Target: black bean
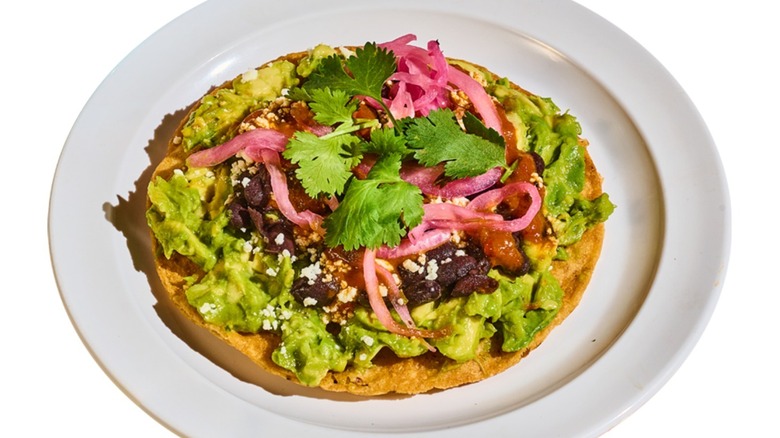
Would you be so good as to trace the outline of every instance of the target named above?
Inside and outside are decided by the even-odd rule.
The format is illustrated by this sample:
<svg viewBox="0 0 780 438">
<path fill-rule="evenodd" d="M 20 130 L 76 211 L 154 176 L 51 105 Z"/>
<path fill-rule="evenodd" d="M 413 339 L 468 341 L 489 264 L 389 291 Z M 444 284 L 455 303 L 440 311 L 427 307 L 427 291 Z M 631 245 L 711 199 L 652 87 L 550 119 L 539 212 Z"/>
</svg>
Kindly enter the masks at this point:
<svg viewBox="0 0 780 438">
<path fill-rule="evenodd" d="M 252 223 L 252 221 L 248 210 L 244 205 L 237 201 L 234 201 L 229 204 L 228 208 L 230 216 L 230 225 L 237 229 L 245 229 L 249 227 Z"/>
<path fill-rule="evenodd" d="M 534 161 L 536 172 L 539 176 L 542 176 L 545 169 L 545 163 L 542 157 L 538 154 L 534 152 L 531 152 L 531 155 Z"/>
<path fill-rule="evenodd" d="M 465 252 L 476 260 L 477 264 L 477 269 L 478 273 L 486 275 L 491 268 L 491 264 L 489 259 L 485 254 L 481 246 L 472 242 L 470 242 L 464 249 Z"/>
<path fill-rule="evenodd" d="M 448 262 L 442 262 L 438 264 L 437 277 L 436 281 L 445 288 L 448 288 L 455 284 L 458 280 L 469 274 L 470 271 L 477 269 L 477 260 L 467 254 L 463 256 L 455 256 Z"/>
<path fill-rule="evenodd" d="M 467 296 L 473 293 L 481 293 L 485 294 L 494 292 L 498 287 L 498 282 L 494 279 L 485 275 L 476 273 L 465 276 L 456 282 L 449 296 L 456 297 Z"/>
<path fill-rule="evenodd" d="M 402 282 L 402 287 L 404 287 L 418 283 L 424 280 L 426 274 L 425 273 L 424 266 L 422 272 L 418 270 L 412 271 L 407 269 L 402 265 L 398 268 L 397 272 Z"/>
<path fill-rule="evenodd" d="M 410 305 L 415 305 L 433 301 L 441 297 L 442 291 L 441 285 L 434 281 L 430 280 L 424 280 L 409 285 L 408 287 L 404 289 L 404 294 L 409 302 Z"/>
<path fill-rule="evenodd" d="M 292 230 L 282 222 L 275 222 L 269 226 L 263 231 L 268 241 L 265 250 L 266 252 L 276 254 L 281 253 L 287 250 L 291 255 L 294 254 L 295 246 Z"/>
<path fill-rule="evenodd" d="M 264 222 L 263 213 L 254 208 L 246 208 L 252 223 L 256 230 L 262 231 L 264 227 Z"/>
<path fill-rule="evenodd" d="M 426 254 L 426 258 L 429 260 L 433 259 L 440 263 L 448 258 L 453 258 L 458 248 L 451 242 L 447 242 L 433 249 L 429 250 Z"/>
<path fill-rule="evenodd" d="M 264 166 L 260 166 L 255 174 L 250 179 L 244 189 L 244 197 L 249 207 L 262 208 L 268 204 L 271 192 L 270 175 Z"/>
<path fill-rule="evenodd" d="M 510 274 L 515 276 L 519 276 L 527 274 L 530 270 L 531 266 L 530 261 L 523 249 L 523 240 L 521 232 L 516 232 L 512 234 L 515 239 L 516 246 L 523 259 L 521 266 L 513 272 L 507 272 Z"/>
<path fill-rule="evenodd" d="M 318 277 L 313 280 L 305 277 L 300 277 L 294 282 L 290 291 L 293 296 L 301 303 L 305 305 L 313 305 L 322 306 L 330 303 L 338 292 L 338 285 L 333 281 L 327 282 L 323 281 L 321 277 Z M 315 301 L 312 304 L 307 298 Z"/>
</svg>

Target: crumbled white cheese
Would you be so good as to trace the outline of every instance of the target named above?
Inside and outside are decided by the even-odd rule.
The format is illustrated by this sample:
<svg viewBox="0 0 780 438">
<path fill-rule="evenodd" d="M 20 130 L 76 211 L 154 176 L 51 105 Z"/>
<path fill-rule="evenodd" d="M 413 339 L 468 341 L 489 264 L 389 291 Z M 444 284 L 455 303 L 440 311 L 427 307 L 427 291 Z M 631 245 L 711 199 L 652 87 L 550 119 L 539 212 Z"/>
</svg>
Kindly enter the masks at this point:
<svg viewBox="0 0 780 438">
<path fill-rule="evenodd" d="M 272 277 L 276 277 L 278 273 L 277 271 L 272 268 L 269 267 L 266 271 L 266 274 Z"/>
<path fill-rule="evenodd" d="M 434 259 L 430 259 L 426 267 L 426 274 L 427 272 L 425 279 L 428 280 L 436 280 L 438 277 L 438 264 L 436 260 Z"/>
<path fill-rule="evenodd" d="M 459 249 L 454 252 L 455 256 L 460 257 L 465 256 L 466 254 L 464 250 L 460 249 Z"/>
<path fill-rule="evenodd" d="M 337 48 L 345 58 L 348 58 L 355 55 L 355 52 L 352 50 L 346 47 L 342 47 L 344 46 Z"/>
<path fill-rule="evenodd" d="M 250 241 L 245 241 L 243 245 L 243 251 L 247 253 L 249 253 L 253 250 L 253 246 Z"/>
<path fill-rule="evenodd" d="M 184 176 L 184 172 L 180 169 L 175 169 L 173 172 L 175 175 Z"/>
<path fill-rule="evenodd" d="M 309 307 L 314 306 L 317 304 L 317 300 L 313 298 L 309 297 L 307 297 L 303 300 L 303 304 L 305 307 Z"/>
<path fill-rule="evenodd" d="M 417 272 L 419 271 L 421 267 L 411 259 L 406 259 L 402 264 L 402 266 L 406 269 L 411 272 Z"/>
<path fill-rule="evenodd" d="M 281 245 L 285 242 L 284 241 L 285 238 L 283 233 L 278 233 L 274 240 L 274 241 L 277 245 Z"/>
<path fill-rule="evenodd" d="M 371 337 L 367 335 L 363 335 L 361 338 L 361 341 L 370 347 L 371 346 L 374 344 L 374 339 Z"/>
<path fill-rule="evenodd" d="M 368 360 L 367 359 L 367 354 L 363 353 L 359 355 L 359 360 L 362 361 Z"/>
<path fill-rule="evenodd" d="M 213 312 L 216 311 L 216 305 L 212 303 L 204 303 L 204 304 L 200 306 L 199 310 L 201 314 L 208 314 Z"/>
<path fill-rule="evenodd" d="M 258 75 L 258 71 L 256 69 L 252 69 L 248 71 L 243 73 L 241 77 L 241 81 L 244 82 L 248 82 L 257 79 Z"/>
<path fill-rule="evenodd" d="M 348 303 L 354 301 L 357 295 L 358 291 L 355 287 L 350 286 L 340 290 L 337 296 L 339 301 L 343 303 Z"/>
<path fill-rule="evenodd" d="M 248 177 L 244 177 L 241 181 L 242 186 L 243 186 L 245 189 L 251 180 Z"/>
<path fill-rule="evenodd" d="M 322 272 L 319 261 L 313 264 L 303 268 L 300 273 L 301 277 L 304 277 L 308 279 L 308 284 L 313 285 L 316 279 Z"/>
</svg>

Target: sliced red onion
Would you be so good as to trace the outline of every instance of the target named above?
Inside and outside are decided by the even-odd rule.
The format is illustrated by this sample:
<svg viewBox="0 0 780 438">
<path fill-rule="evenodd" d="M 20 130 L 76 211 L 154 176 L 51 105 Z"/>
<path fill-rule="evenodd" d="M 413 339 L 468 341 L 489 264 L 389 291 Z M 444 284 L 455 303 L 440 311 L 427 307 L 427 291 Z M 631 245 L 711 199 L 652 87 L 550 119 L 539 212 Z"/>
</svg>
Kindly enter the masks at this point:
<svg viewBox="0 0 780 438">
<path fill-rule="evenodd" d="M 468 206 L 469 209 L 480 211 L 489 210 L 495 207 L 508 197 L 520 193 L 526 193 L 531 196 L 532 203 L 528 210 L 535 210 L 534 214 L 538 211 L 541 205 L 541 199 L 537 187 L 528 182 L 514 182 L 506 185 L 500 188 L 486 192 L 478 196 L 471 201 Z"/>
<path fill-rule="evenodd" d="M 430 40 L 427 45 L 428 51 L 433 61 L 433 65 L 436 72 L 433 76 L 433 78 L 440 86 L 445 87 L 447 86 L 449 75 L 449 66 L 437 40 Z"/>
<path fill-rule="evenodd" d="M 464 92 L 468 97 L 483 120 L 484 124 L 502 134 L 502 125 L 499 117 L 498 112 L 492 99 L 481 85 L 469 75 L 452 66 L 449 66 L 449 82 Z"/>
<path fill-rule="evenodd" d="M 414 117 L 415 113 L 415 108 L 414 103 L 410 94 L 406 89 L 406 82 L 400 82 L 397 90 L 395 96 L 390 100 L 390 104 L 388 105 L 390 112 L 396 120 L 399 120 L 408 117 Z"/>
<path fill-rule="evenodd" d="M 396 57 L 397 65 L 397 72 L 388 79 L 397 84 L 391 91 L 391 98 L 386 100 L 385 104 L 391 108 L 391 112 L 396 119 L 401 118 L 395 113 L 401 109 L 412 110 L 402 114 L 427 116 L 430 111 L 447 106 L 449 102 L 449 88 L 447 79 L 449 70 L 447 63 L 436 41 L 428 42 L 428 50 L 408 44 L 417 39 L 415 35 L 409 34 L 379 46 L 392 50 Z M 412 105 L 407 103 L 411 99 Z"/>
<path fill-rule="evenodd" d="M 379 264 L 376 264 L 375 268 L 379 278 L 385 284 L 388 289 L 388 298 L 391 303 L 405 325 L 410 328 L 417 328 L 410 314 L 408 307 L 404 302 L 399 288 L 390 272 Z"/>
<path fill-rule="evenodd" d="M 469 196 L 484 191 L 495 185 L 500 179 L 502 175 L 502 169 L 498 167 L 494 168 L 483 174 L 475 177 L 468 177 L 452 181 L 440 187 L 435 183 L 441 176 L 444 172 L 444 165 L 439 165 L 432 167 L 426 167 L 411 163 L 406 163 L 401 170 L 401 178 L 410 183 L 419 187 L 424 194 L 450 199 Z"/>
<path fill-rule="evenodd" d="M 278 152 L 283 151 L 288 141 L 288 137 L 281 132 L 269 129 L 258 128 L 243 133 L 220 145 L 215 147 L 199 151 L 194 153 L 187 158 L 187 164 L 192 167 L 210 167 L 221 163 L 234 156 L 239 152 L 246 149 L 257 150 L 266 149 Z"/>
<path fill-rule="evenodd" d="M 414 243 L 432 230 L 453 230 L 470 231 L 486 228 L 498 231 L 516 232 L 526 228 L 541 208 L 541 197 L 535 185 L 525 182 L 517 182 L 486 192 L 473 200 L 465 207 L 447 203 L 425 204 L 423 222 L 409 232 L 408 241 Z M 527 193 L 531 198 L 531 203 L 526 212 L 521 217 L 511 220 L 505 220 L 501 215 L 485 211 L 493 208 L 506 198 L 519 193 Z"/>
<path fill-rule="evenodd" d="M 391 41 L 379 44 L 378 46 L 385 49 L 393 51 L 398 56 L 397 51 L 402 51 L 410 46 L 407 45 L 417 39 L 416 35 L 410 33 L 410 34 L 403 35 Z"/>
<path fill-rule="evenodd" d="M 289 192 L 285 175 L 281 170 L 279 154 L 271 150 L 265 149 L 259 151 L 258 161 L 262 161 L 266 167 L 271 178 L 271 187 L 278 207 L 281 213 L 289 220 L 297 225 L 305 228 L 307 227 L 321 234 L 325 232 L 321 226 L 323 219 L 321 216 L 308 210 L 300 212 L 296 211 L 289 197 Z"/>
<path fill-rule="evenodd" d="M 305 126 L 306 130 L 319 137 L 323 136 L 332 132 L 333 128 L 330 126 L 318 124 L 313 124 Z"/>
<path fill-rule="evenodd" d="M 406 327 L 395 321 L 385 303 L 383 298 L 380 293 L 376 268 L 376 249 L 366 249 L 364 254 L 363 263 L 363 271 L 366 290 L 370 305 L 382 325 L 390 332 L 409 337 L 428 338 L 439 338 L 447 336 L 451 332 L 451 328 L 447 328 L 436 330 L 428 330 Z"/>
<path fill-rule="evenodd" d="M 412 232 L 414 229 L 410 233 L 409 238 L 405 239 L 398 245 L 392 248 L 385 246 L 380 247 L 377 252 L 378 256 L 384 259 L 393 259 L 428 251 L 437 247 L 448 241 L 451 235 L 450 230 L 439 229 L 427 231 L 424 230 L 412 240 Z"/>
<path fill-rule="evenodd" d="M 402 302 L 404 299 L 391 273 L 380 265 L 376 264 L 376 270 L 379 275 L 388 288 L 388 297 L 394 308 L 407 328 L 413 329 L 417 329 L 417 326 L 412 318 L 408 307 L 405 302 Z M 422 338 L 418 338 L 431 352 L 435 352 L 436 348 L 431 345 Z"/>
</svg>

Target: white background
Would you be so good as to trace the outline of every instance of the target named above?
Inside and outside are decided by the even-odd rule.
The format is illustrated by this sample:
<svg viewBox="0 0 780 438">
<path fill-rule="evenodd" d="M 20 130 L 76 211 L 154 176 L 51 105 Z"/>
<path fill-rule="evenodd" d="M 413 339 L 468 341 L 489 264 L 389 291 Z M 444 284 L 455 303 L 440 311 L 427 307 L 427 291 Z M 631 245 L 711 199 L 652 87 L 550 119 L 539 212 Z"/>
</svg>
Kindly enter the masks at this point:
<svg viewBox="0 0 780 438">
<path fill-rule="evenodd" d="M 173 435 L 116 387 L 89 354 L 72 327 L 59 296 L 50 265 L 47 235 L 47 212 L 50 186 L 60 150 L 77 115 L 93 91 L 129 51 L 160 27 L 200 2 L 196 0 L 137 0 L 132 2 L 50 1 L 1 3 L 0 12 L 1 81 L 3 101 L 0 105 L 1 158 L 0 187 L 3 256 L 0 325 L 0 399 L 4 407 L 0 429 L 10 436 L 129 436 L 164 437 Z M 778 274 L 777 186 L 780 169 L 780 110 L 780 71 L 776 64 L 780 34 L 776 21 L 780 15 L 767 1 L 751 0 L 736 2 L 677 0 L 582 0 L 578 1 L 615 24 L 647 48 L 683 86 L 709 126 L 729 178 L 733 216 L 732 255 L 720 302 L 704 335 L 680 370 L 649 402 L 605 435 L 609 438 L 671 436 L 780 436 L 775 403 L 780 384 L 776 351 L 780 329 Z"/>
</svg>

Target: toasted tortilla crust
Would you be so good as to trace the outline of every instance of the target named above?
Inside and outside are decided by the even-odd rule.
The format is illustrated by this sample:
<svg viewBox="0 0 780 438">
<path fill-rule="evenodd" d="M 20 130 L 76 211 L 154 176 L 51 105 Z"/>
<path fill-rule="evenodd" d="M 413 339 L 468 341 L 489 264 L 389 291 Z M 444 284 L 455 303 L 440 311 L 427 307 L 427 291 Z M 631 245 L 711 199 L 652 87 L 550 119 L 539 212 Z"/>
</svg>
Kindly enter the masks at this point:
<svg viewBox="0 0 780 438">
<path fill-rule="evenodd" d="M 537 334 L 527 348 L 511 353 L 502 352 L 496 338 L 484 341 L 475 359 L 459 364 L 438 353 L 427 353 L 421 356 L 403 359 L 397 357 L 386 348 L 373 360 L 374 366 L 361 370 L 349 368 L 343 372 L 329 372 L 319 385 L 325 390 L 369 396 L 389 393 L 414 394 L 449 388 L 480 381 L 510 368 L 541 344 L 551 331 L 568 317 L 581 300 L 599 257 L 604 235 L 604 225 L 600 224 L 585 233 L 579 242 L 567 248 L 569 260 L 553 262 L 553 274 L 558 280 L 564 292 L 562 307 L 552 322 Z M 158 275 L 172 302 L 189 320 L 206 329 L 248 357 L 264 370 L 292 381 L 299 382 L 294 374 L 271 361 L 271 355 L 280 343 L 280 337 L 272 333 L 245 334 L 227 330 L 205 322 L 187 300 L 184 289 L 185 278 L 197 273 L 200 268 L 176 252 L 169 260 L 162 254 L 152 234 L 153 247 Z M 166 155 L 156 169 L 152 177 L 170 178 L 173 170 L 184 166 L 187 153 L 171 139 Z M 590 200 L 602 193 L 602 180 L 586 149 L 586 182 L 583 194 Z M 299 52 L 278 58 L 296 63 L 307 53 Z M 178 136 L 189 115 L 183 119 L 174 137 Z M 516 89 L 527 92 L 513 83 Z M 232 82 L 227 82 L 218 88 L 227 86 Z"/>
</svg>

